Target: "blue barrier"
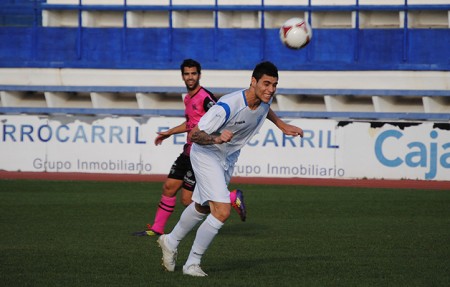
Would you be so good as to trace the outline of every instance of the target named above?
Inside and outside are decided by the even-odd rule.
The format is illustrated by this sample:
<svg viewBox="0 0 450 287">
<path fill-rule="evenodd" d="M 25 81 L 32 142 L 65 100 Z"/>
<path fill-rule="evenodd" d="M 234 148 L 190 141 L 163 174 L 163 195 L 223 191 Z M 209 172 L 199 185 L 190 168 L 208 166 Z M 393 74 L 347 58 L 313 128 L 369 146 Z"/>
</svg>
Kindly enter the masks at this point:
<svg viewBox="0 0 450 287">
<path fill-rule="evenodd" d="M 80 68 L 159 69 L 178 69 L 179 63 L 187 57 L 197 59 L 205 69 L 220 69 L 231 70 L 252 69 L 257 62 L 266 59 L 275 62 L 281 70 L 427 70 L 450 70 L 450 29 L 408 29 L 407 46 L 403 44 L 405 35 L 403 29 L 315 29 L 314 39 L 305 49 L 297 51 L 287 49 L 279 42 L 277 29 L 214 29 L 200 28 L 194 29 L 146 28 L 137 28 L 124 30 L 120 28 L 84 28 L 80 30 L 75 28 L 47 28 L 9 27 L 0 29 L 0 42 L 7 45 L 0 45 L 0 67 Z M 234 43 L 233 48 L 228 48 L 229 43 Z"/>
<path fill-rule="evenodd" d="M 450 113 L 403 113 L 393 112 L 389 113 L 385 112 L 324 112 L 298 111 L 276 111 L 277 115 L 283 118 L 311 118 L 351 120 L 394 120 L 431 121 L 446 122 L 450 121 Z M 26 114 L 30 115 L 37 114 L 61 114 L 84 115 L 107 115 L 157 117 L 161 116 L 178 117 L 184 117 L 184 110 L 168 109 L 121 109 L 87 108 L 48 108 L 26 107 L 0 107 L 0 114 Z"/>
<path fill-rule="evenodd" d="M 264 1 L 259 5 L 174 5 L 161 6 L 141 5 L 82 5 L 63 5 L 42 3 L 38 0 L 21 2 L 20 7 L 29 7 L 22 12 L 29 16 L 33 14 L 33 23 L 26 27 L 0 26 L 0 33 L 0 63 L 0 67 L 80 68 L 135 69 L 177 69 L 180 61 L 187 57 L 199 60 L 206 69 L 220 69 L 231 70 L 252 69 L 254 64 L 262 60 L 272 60 L 283 70 L 302 71 L 315 70 L 319 71 L 332 70 L 338 71 L 349 70 L 391 70 L 450 71 L 450 29 L 418 29 L 408 28 L 408 15 L 410 11 L 450 10 L 450 5 L 408 5 L 406 0 L 404 5 L 363 5 L 291 6 L 263 5 Z M 173 28 L 170 20 L 168 28 L 127 28 L 125 19 L 123 27 L 111 28 L 89 28 L 81 26 L 81 11 L 118 11 L 124 13 L 124 19 L 127 11 L 166 11 L 170 13 L 183 10 L 210 11 L 258 11 L 262 12 L 261 29 L 218 28 L 216 12 L 214 28 Z M 314 30 L 313 40 L 305 49 L 298 51 L 289 50 L 279 42 L 278 29 L 264 28 L 264 11 L 299 11 L 308 12 L 335 11 L 357 11 L 356 28 L 318 28 Z M 378 29 L 360 29 L 358 25 L 359 12 L 364 11 L 404 11 L 406 14 L 402 28 Z M 43 27 L 39 25 L 42 10 L 74 11 L 78 13 L 78 27 L 62 28 L 58 27 Z M 9 12 L 19 7 L 7 3 L 0 5 L 0 14 L 4 19 Z"/>
<path fill-rule="evenodd" d="M 185 87 L 179 86 L 55 86 L 43 85 L 39 86 L 35 85 L 0 85 L 0 91 L 34 91 L 57 92 L 100 92 L 123 93 L 186 93 Z M 317 89 L 285 88 L 277 88 L 277 94 L 290 95 L 326 95 L 337 96 L 341 95 L 370 96 L 413 96 L 422 97 L 426 96 L 435 97 L 450 97 L 450 90 L 402 90 L 370 89 Z M 207 89 L 214 93 L 223 94 L 235 91 L 243 87 L 227 88 L 215 87 L 211 87 Z"/>
</svg>

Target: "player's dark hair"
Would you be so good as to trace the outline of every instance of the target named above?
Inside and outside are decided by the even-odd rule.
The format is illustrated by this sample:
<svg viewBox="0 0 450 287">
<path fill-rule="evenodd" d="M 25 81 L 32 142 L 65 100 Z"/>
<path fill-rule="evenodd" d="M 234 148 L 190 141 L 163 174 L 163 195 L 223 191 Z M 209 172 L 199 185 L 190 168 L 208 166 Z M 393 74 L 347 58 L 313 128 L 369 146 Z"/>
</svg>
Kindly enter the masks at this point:
<svg viewBox="0 0 450 287">
<path fill-rule="evenodd" d="M 252 76 L 254 78 L 258 81 L 264 75 L 265 75 L 278 78 L 278 70 L 276 66 L 272 63 L 268 61 L 267 61 L 257 64 L 253 71 Z"/>
<path fill-rule="evenodd" d="M 196 67 L 197 69 L 198 74 L 201 74 L 201 67 L 200 63 L 192 59 L 185 59 L 180 66 L 181 73 L 183 74 L 185 66 L 186 67 Z"/>
</svg>

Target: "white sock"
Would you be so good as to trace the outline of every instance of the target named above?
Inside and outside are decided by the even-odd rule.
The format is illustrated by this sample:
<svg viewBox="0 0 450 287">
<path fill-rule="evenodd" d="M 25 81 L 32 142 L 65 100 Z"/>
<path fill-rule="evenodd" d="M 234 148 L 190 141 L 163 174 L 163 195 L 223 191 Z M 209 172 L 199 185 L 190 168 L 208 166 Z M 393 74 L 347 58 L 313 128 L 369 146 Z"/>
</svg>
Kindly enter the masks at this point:
<svg viewBox="0 0 450 287">
<path fill-rule="evenodd" d="M 186 262 L 186 266 L 189 266 L 193 264 L 200 264 L 201 259 L 203 255 L 206 251 L 210 244 L 218 233 L 224 223 L 215 218 L 212 214 L 209 214 L 204 222 L 200 226 L 197 231 L 197 233 L 191 250 L 188 258 Z"/>
<path fill-rule="evenodd" d="M 201 221 L 205 218 L 206 214 L 201 213 L 196 210 L 194 201 L 189 206 L 185 208 L 178 222 L 174 228 L 171 233 L 167 234 L 167 242 L 170 248 L 176 249 L 182 239 Z"/>
</svg>

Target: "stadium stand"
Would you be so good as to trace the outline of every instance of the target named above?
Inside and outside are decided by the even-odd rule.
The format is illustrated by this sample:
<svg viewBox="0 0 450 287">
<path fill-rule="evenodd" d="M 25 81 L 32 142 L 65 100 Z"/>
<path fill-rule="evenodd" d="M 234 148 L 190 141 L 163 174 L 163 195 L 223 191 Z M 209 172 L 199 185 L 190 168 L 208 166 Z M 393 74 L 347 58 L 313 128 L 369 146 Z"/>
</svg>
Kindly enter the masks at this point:
<svg viewBox="0 0 450 287">
<path fill-rule="evenodd" d="M 60 113 L 89 114 L 93 113 L 179 115 L 182 108 L 181 98 L 185 90 L 179 77 L 178 65 L 186 56 L 200 60 L 205 71 L 202 83 L 219 95 L 247 85 L 248 71 L 260 60 L 271 60 L 277 64 L 282 73 L 274 107 L 283 116 L 296 116 L 316 118 L 336 118 L 450 121 L 450 2 L 441 0 L 338 0 L 334 1 L 316 0 L 191 0 L 188 5 L 183 0 L 5 0 L 0 5 L 0 58 L 0 113 Z M 292 51 L 282 46 L 278 38 L 278 29 L 285 20 L 299 15 L 310 22 L 314 30 L 313 41 L 302 51 Z"/>
</svg>

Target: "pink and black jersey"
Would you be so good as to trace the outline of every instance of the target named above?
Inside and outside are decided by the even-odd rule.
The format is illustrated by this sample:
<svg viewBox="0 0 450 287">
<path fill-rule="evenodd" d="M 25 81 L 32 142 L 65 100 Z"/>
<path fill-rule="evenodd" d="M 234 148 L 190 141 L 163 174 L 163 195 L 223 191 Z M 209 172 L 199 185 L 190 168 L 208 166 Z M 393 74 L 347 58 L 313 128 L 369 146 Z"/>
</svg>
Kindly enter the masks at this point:
<svg viewBox="0 0 450 287">
<path fill-rule="evenodd" d="M 192 95 L 187 94 L 184 99 L 185 109 L 185 113 L 187 132 L 191 131 L 198 123 L 203 115 L 218 101 L 213 94 L 209 91 L 202 87 L 196 94 Z M 184 147 L 184 153 L 189 156 L 192 142 L 188 140 Z"/>
</svg>

